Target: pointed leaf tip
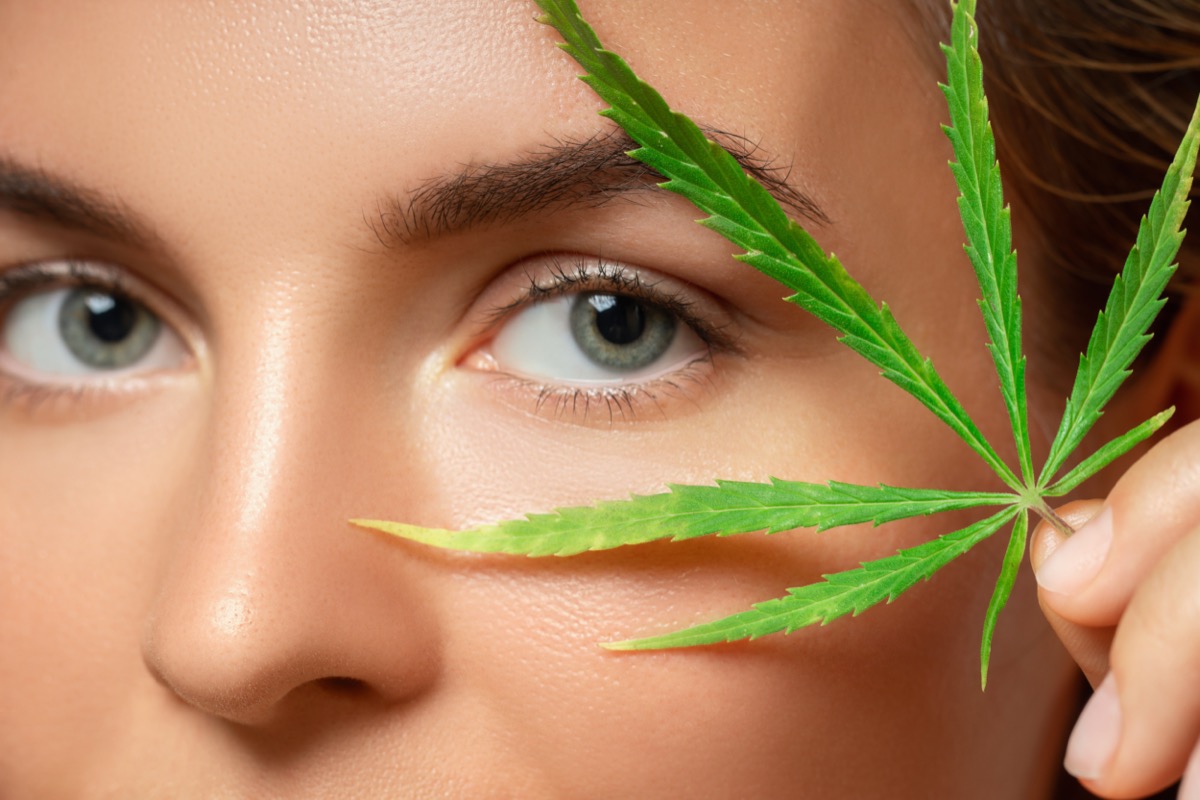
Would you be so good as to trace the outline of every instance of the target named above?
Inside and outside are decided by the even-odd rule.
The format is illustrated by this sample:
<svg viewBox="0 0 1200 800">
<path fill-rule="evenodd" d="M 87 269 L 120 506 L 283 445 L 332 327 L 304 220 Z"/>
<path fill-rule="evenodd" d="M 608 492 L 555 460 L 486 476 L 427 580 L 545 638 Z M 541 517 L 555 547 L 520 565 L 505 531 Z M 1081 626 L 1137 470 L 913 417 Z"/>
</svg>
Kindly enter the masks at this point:
<svg viewBox="0 0 1200 800">
<path fill-rule="evenodd" d="M 1131 373 L 1130 367 L 1150 339 L 1148 331 L 1165 304 L 1165 290 L 1175 270 L 1174 261 L 1183 239 L 1181 228 L 1186 212 L 1200 138 L 1200 101 L 1198 97 L 1196 108 L 1170 166 L 1139 225 L 1137 239 L 1112 287 L 1104 309 L 1100 313 L 1084 354 L 1058 430 L 1038 482 L 1042 487 L 1050 482 L 1099 419 L 1105 407 Z"/>
<path fill-rule="evenodd" d="M 1029 526 L 1028 511 L 1022 510 L 1016 520 L 1003 561 L 1002 568 L 986 613 L 980 649 L 981 690 L 986 690 L 993 636 L 1000 615 L 1009 598 L 1024 557 Z"/>
</svg>

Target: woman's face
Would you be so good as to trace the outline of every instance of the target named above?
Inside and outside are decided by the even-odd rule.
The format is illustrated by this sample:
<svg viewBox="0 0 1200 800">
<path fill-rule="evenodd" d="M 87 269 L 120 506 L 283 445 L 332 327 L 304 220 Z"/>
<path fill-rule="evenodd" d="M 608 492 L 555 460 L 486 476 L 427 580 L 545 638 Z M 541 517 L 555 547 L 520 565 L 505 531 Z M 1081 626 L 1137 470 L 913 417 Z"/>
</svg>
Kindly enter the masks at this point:
<svg viewBox="0 0 1200 800">
<path fill-rule="evenodd" d="M 8 796 L 548 797 L 1033 796 L 1056 756 L 1067 667 L 1020 587 L 1002 624 L 988 693 L 978 691 L 977 640 L 1003 537 L 889 607 L 824 627 L 737 645 L 642 654 L 604 652 L 595 643 L 658 633 L 734 612 L 818 577 L 952 530 L 971 518 L 641 546 L 560 560 L 444 553 L 349 526 L 359 516 L 453 528 L 712 478 L 826 480 L 975 489 L 994 485 L 971 452 L 919 406 L 782 297 L 784 289 L 730 259 L 731 247 L 619 157 L 621 142 L 530 2 L 350 3 L 10 3 L 0 2 L 0 557 L 0 792 Z M 1006 438 L 957 219 L 935 74 L 900 4 L 869 1 L 740 5 L 612 0 L 584 5 L 602 37 L 679 108 L 730 137 L 821 210 L 807 225 L 896 315 L 996 443 Z"/>
</svg>

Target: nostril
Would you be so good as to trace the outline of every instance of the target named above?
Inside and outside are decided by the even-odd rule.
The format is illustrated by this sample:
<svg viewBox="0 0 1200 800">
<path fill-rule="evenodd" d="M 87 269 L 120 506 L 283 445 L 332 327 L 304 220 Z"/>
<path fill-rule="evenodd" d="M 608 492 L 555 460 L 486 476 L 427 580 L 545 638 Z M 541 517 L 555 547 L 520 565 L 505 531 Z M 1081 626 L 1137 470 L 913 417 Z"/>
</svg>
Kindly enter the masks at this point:
<svg viewBox="0 0 1200 800">
<path fill-rule="evenodd" d="M 328 677 L 317 680 L 316 683 L 322 688 L 332 693 L 344 695 L 355 695 L 364 693 L 369 691 L 369 688 L 365 682 L 357 679 L 346 677 Z"/>
</svg>

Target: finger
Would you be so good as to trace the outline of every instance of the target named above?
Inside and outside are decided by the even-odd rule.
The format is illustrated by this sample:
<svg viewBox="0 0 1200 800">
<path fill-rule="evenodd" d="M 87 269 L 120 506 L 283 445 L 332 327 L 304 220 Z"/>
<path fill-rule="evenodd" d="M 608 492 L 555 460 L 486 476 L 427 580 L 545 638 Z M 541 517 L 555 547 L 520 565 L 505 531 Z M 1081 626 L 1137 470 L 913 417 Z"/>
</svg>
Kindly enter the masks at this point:
<svg viewBox="0 0 1200 800">
<path fill-rule="evenodd" d="M 1200 424 L 1193 423 L 1164 440 L 1133 466 L 1116 484 L 1103 508 L 1092 519 L 1051 553 L 1035 573 L 1047 607 L 1067 621 L 1093 629 L 1116 625 L 1135 590 L 1168 549 L 1200 519 Z"/>
<path fill-rule="evenodd" d="M 1178 800 L 1200 800 L 1200 746 L 1196 746 L 1193 751 L 1185 771 L 1178 795 Z"/>
<path fill-rule="evenodd" d="M 1039 603 L 1047 620 L 1065 648 L 1081 669 L 1091 685 L 1095 688 L 1108 672 L 1108 656 L 1115 630 L 1112 626 L 1091 627 L 1073 622 L 1058 614 L 1047 600 L 1047 591 L 1038 587 Z M 1068 538 L 1049 523 L 1043 522 L 1035 528 L 1030 541 L 1030 562 L 1036 574 L 1045 562 Z M 1102 501 L 1078 501 L 1055 511 L 1073 528 L 1079 529 L 1103 507 Z"/>
<path fill-rule="evenodd" d="M 1068 747 L 1066 767 L 1099 795 L 1112 798 L 1139 797 L 1164 788 L 1179 778 L 1200 734 L 1200 596 L 1196 576 L 1200 574 L 1200 527 L 1194 528 L 1172 547 L 1135 592 L 1119 625 L 1110 654 L 1111 670 L 1081 715 Z"/>
</svg>

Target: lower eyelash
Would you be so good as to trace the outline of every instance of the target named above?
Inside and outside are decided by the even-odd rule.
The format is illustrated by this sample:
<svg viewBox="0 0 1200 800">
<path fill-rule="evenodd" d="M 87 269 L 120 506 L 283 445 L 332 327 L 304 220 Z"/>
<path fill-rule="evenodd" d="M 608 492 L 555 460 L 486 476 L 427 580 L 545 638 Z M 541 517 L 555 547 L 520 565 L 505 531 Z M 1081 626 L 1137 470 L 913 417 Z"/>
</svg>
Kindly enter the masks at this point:
<svg viewBox="0 0 1200 800">
<path fill-rule="evenodd" d="M 91 413 L 103 413 L 130 396 L 146 390 L 148 384 L 141 380 L 128 380 L 118 383 L 92 383 L 88 384 L 72 382 L 38 383 L 25 382 L 0 372 L 0 410 L 11 410 L 39 420 L 52 422 L 60 418 L 75 421 Z"/>
<path fill-rule="evenodd" d="M 603 414 L 600 419 L 610 425 L 638 420 L 648 407 L 652 407 L 662 419 L 669 415 L 662 405 L 663 401 L 688 401 L 695 404 L 695 387 L 712 388 L 712 372 L 705 367 L 711 365 L 712 357 L 707 352 L 667 375 L 639 384 L 585 386 L 573 385 L 551 385 L 513 375 L 496 376 L 516 391 L 533 394 L 535 413 L 552 415 L 556 419 L 568 418 L 575 422 L 595 422 L 597 413 Z"/>
<path fill-rule="evenodd" d="M 53 418 L 60 410 L 65 408 L 76 414 L 80 403 L 91 397 L 90 387 L 65 383 L 61 384 L 42 384 L 26 383 L 0 374 L 0 408 L 16 410 L 26 415 Z"/>
</svg>

